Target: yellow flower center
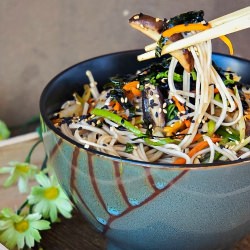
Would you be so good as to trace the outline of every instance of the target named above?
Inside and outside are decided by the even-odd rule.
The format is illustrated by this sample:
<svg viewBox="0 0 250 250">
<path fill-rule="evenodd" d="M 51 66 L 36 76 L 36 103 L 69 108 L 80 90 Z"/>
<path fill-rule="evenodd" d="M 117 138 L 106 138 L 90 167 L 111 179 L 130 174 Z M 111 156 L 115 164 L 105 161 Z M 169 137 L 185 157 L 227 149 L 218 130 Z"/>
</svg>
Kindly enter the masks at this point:
<svg viewBox="0 0 250 250">
<path fill-rule="evenodd" d="M 17 165 L 16 168 L 17 171 L 23 173 L 27 173 L 29 170 L 29 166 L 27 165 Z"/>
<path fill-rule="evenodd" d="M 45 189 L 44 195 L 46 199 L 51 200 L 56 199 L 58 197 L 59 193 L 59 189 L 56 187 L 52 187 Z"/>
<path fill-rule="evenodd" d="M 22 233 L 26 231 L 29 227 L 29 222 L 27 220 L 23 220 L 19 222 L 14 224 L 15 229 L 19 232 Z"/>
</svg>

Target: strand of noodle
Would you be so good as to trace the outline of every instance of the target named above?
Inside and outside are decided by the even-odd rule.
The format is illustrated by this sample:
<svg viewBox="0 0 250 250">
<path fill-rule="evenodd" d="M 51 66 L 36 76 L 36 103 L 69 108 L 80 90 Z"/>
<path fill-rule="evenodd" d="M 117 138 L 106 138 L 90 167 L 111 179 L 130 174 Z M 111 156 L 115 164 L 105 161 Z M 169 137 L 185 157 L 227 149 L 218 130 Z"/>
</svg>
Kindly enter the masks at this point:
<svg viewBox="0 0 250 250">
<path fill-rule="evenodd" d="M 95 147 L 97 149 L 104 149 L 105 151 L 109 151 L 114 155 L 118 156 L 118 155 L 114 149 L 110 147 L 106 146 L 103 146 L 96 143 L 90 142 L 89 141 L 82 138 L 81 137 L 78 130 L 76 130 L 74 135 L 78 142 L 79 142 L 85 146 L 86 147 L 85 145 L 87 144 L 87 145 Z"/>
<path fill-rule="evenodd" d="M 153 154 L 147 155 L 147 157 L 149 161 L 150 162 L 154 162 L 158 160 L 162 157 L 163 153 L 164 152 L 158 151 L 156 151 L 155 154 Z"/>
<path fill-rule="evenodd" d="M 215 150 L 223 155 L 224 156 L 220 157 L 220 160 L 224 160 L 228 159 L 232 161 L 237 160 L 238 158 L 235 154 L 235 152 L 229 151 L 231 150 L 225 148 L 221 148 L 215 144 L 214 143 L 214 148 Z"/>
<path fill-rule="evenodd" d="M 103 135 L 99 137 L 96 143 L 102 145 L 110 142 L 110 141 L 112 137 L 109 135 Z"/>
<path fill-rule="evenodd" d="M 86 101 L 83 106 L 83 110 L 82 115 L 87 115 L 88 109 L 89 109 L 89 105 Z"/>
<path fill-rule="evenodd" d="M 61 132 L 67 136 L 68 137 L 74 140 L 74 137 L 71 130 L 70 129 L 67 124 L 62 124 L 60 128 L 61 128 Z"/>
<path fill-rule="evenodd" d="M 249 151 L 245 153 L 240 156 L 239 159 L 244 159 L 250 157 L 250 151 Z"/>
<path fill-rule="evenodd" d="M 134 148 L 133 153 L 132 154 L 138 159 L 136 160 L 144 161 L 144 160 L 141 156 L 138 151 L 138 148 Z"/>
<path fill-rule="evenodd" d="M 233 121 L 229 123 L 224 123 L 223 121 L 222 125 L 227 126 L 231 126 L 238 122 L 243 116 L 243 111 L 244 113 L 240 97 L 238 92 L 236 88 L 236 95 L 232 95 L 232 96 L 236 103 L 238 107 L 238 114 L 237 118 Z"/>
<path fill-rule="evenodd" d="M 179 91 L 177 90 L 176 92 L 177 94 L 186 95 L 186 93 L 188 93 L 190 94 L 186 96 L 186 102 L 189 102 L 189 97 L 193 97 L 194 99 L 195 95 L 195 94 L 190 92 L 190 73 L 188 73 L 185 69 L 183 72 L 183 91 Z M 190 95 L 191 93 L 192 95 L 192 96 Z"/>
<path fill-rule="evenodd" d="M 87 70 L 86 73 L 87 76 L 89 80 L 90 84 L 90 90 L 92 95 L 94 99 L 98 99 L 99 95 L 100 95 L 98 90 L 96 86 L 97 86 L 97 84 L 94 79 L 92 74 L 91 71 Z"/>
<path fill-rule="evenodd" d="M 210 109 L 210 114 L 213 115 L 215 114 L 215 104 L 218 106 L 216 103 L 213 103 L 217 101 L 214 100 L 215 95 L 214 94 L 214 86 L 213 85 L 211 86 L 212 92 L 211 98 Z M 219 101 L 218 104 L 220 105 Z"/>
<path fill-rule="evenodd" d="M 82 123 L 71 123 L 69 126 L 70 129 L 75 129 L 82 128 L 82 129 L 94 132 L 101 134 L 108 134 L 103 130 L 101 129 L 88 124 L 89 123 L 86 123 L 82 121 L 80 122 Z"/>
<path fill-rule="evenodd" d="M 172 57 L 169 67 L 168 76 L 168 83 L 170 91 L 169 94 L 169 99 L 171 99 L 173 95 L 178 99 L 180 99 L 175 95 L 176 90 L 174 82 L 174 73 L 176 66 L 178 62 L 178 60 L 176 58 Z"/>
<path fill-rule="evenodd" d="M 195 107 L 193 121 L 194 119 L 195 123 L 191 123 L 187 134 L 184 138 L 179 145 L 182 148 L 186 148 L 192 141 L 197 132 L 199 124 L 199 119 L 200 121 L 203 116 L 203 115 L 200 109 L 204 106 L 202 92 L 199 92 L 205 89 L 203 88 L 201 88 L 201 83 L 200 79 L 202 70 L 202 68 L 199 62 L 199 58 L 198 58 L 193 46 L 189 48 L 194 58 L 195 66 L 197 74 L 196 84 L 196 88 Z M 200 99 L 199 97 L 200 94 Z"/>
<path fill-rule="evenodd" d="M 232 150 L 236 152 L 247 145 L 248 144 L 250 143 L 250 136 L 248 137 L 240 142 L 240 143 L 232 148 Z"/>
<path fill-rule="evenodd" d="M 223 107 L 222 105 L 222 109 L 219 118 L 215 120 L 216 124 L 215 125 L 215 130 L 216 130 L 220 127 L 226 116 L 227 110 L 227 100 L 226 96 L 223 91 L 220 85 L 217 80 L 216 73 L 213 67 L 212 66 L 211 75 L 212 81 L 213 81 L 218 89 L 221 96 Z M 209 118 L 213 119 L 215 117 L 213 116 L 208 115 Z M 226 90 L 227 92 L 227 89 Z"/>
<path fill-rule="evenodd" d="M 189 107 L 194 109 L 194 105 L 189 102 L 186 102 L 186 99 L 181 96 L 181 95 L 176 93 L 177 90 L 176 90 L 174 82 L 174 73 L 176 66 L 178 62 L 178 60 L 176 58 L 172 57 L 169 67 L 168 78 L 168 83 L 170 91 L 169 92 L 169 99 L 171 99 L 174 95 L 176 99 L 183 104 L 184 103 Z"/>
<path fill-rule="evenodd" d="M 161 151 L 166 154 L 171 156 L 180 157 L 185 159 L 187 164 L 190 163 L 190 157 L 186 154 L 185 153 L 170 149 L 164 148 L 165 147 L 156 146 L 152 146 L 152 147 L 157 149 L 157 150 Z"/>
<path fill-rule="evenodd" d="M 149 161 L 145 152 L 144 147 L 142 143 L 140 143 L 137 151 L 140 156 L 144 161 L 148 162 Z"/>
<path fill-rule="evenodd" d="M 207 162 L 212 163 L 214 159 L 215 153 L 214 143 L 212 142 L 211 138 L 207 136 L 203 136 L 204 140 L 206 140 L 208 142 L 210 150 L 210 154 L 209 161 Z"/>
<path fill-rule="evenodd" d="M 137 157 L 132 154 L 131 154 L 124 152 L 118 152 L 119 156 L 134 160 L 138 161 L 139 160 L 138 157 Z"/>
<path fill-rule="evenodd" d="M 182 90 L 177 90 L 174 92 L 178 95 L 180 95 L 187 96 L 185 97 L 187 102 L 189 102 L 189 97 L 195 98 L 195 93 L 189 92 Z"/>
<path fill-rule="evenodd" d="M 173 158 L 167 157 L 163 158 L 162 158 L 158 160 L 159 163 L 170 164 L 172 164 L 173 160 Z"/>
<path fill-rule="evenodd" d="M 246 132 L 246 124 L 244 118 L 244 116 L 242 116 L 239 121 L 238 128 L 240 136 L 240 140 L 243 140 L 245 138 Z"/>
<path fill-rule="evenodd" d="M 210 152 L 210 148 L 206 148 L 206 149 L 201 150 L 195 153 L 191 158 L 191 162 L 193 163 L 196 157 L 207 153 Z"/>
<path fill-rule="evenodd" d="M 243 146 L 240 150 L 244 152 L 249 152 L 250 150 L 248 148 L 244 147 Z"/>
<path fill-rule="evenodd" d="M 104 118 L 104 120 L 106 123 L 110 125 L 110 127 L 118 127 L 119 125 L 113 122 L 106 118 Z"/>
<path fill-rule="evenodd" d="M 229 112 L 233 112 L 234 111 L 236 107 L 233 99 L 230 92 L 228 90 L 223 81 L 216 70 L 215 70 L 213 66 L 212 65 L 212 69 L 214 80 L 214 82 L 216 86 L 219 91 L 220 95 L 225 95 L 230 105 L 229 106 L 231 107 L 227 107 L 227 109 Z"/>
</svg>

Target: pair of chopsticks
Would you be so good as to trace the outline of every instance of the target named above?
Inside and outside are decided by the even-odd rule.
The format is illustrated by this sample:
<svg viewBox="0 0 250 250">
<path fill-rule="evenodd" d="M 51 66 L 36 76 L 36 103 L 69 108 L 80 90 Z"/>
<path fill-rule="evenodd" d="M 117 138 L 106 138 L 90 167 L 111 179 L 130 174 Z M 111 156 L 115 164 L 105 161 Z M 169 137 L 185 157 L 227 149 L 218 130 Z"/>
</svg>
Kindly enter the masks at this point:
<svg viewBox="0 0 250 250">
<path fill-rule="evenodd" d="M 163 55 L 180 49 L 187 48 L 193 45 L 225 35 L 246 29 L 250 27 L 250 6 L 239 10 L 223 16 L 213 20 L 209 22 L 211 28 L 204 31 L 198 33 L 194 35 L 177 41 L 163 47 L 161 55 Z M 142 54 L 137 57 L 138 61 L 142 61 L 156 57 L 155 56 L 155 48 L 157 47 L 157 43 L 152 43 L 154 44 L 147 45 L 145 48 L 146 53 Z"/>
</svg>

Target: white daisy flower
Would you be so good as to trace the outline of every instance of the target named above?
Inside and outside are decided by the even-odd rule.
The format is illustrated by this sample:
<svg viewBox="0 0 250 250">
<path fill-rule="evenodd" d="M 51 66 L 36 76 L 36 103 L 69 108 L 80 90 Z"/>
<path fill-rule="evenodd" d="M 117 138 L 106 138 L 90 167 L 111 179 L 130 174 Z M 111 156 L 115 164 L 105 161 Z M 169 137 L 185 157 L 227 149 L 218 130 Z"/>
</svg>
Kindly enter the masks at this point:
<svg viewBox="0 0 250 250">
<path fill-rule="evenodd" d="M 50 222 L 45 220 L 41 220 L 41 214 L 37 213 L 29 214 L 24 216 L 18 215 L 11 210 L 6 208 L 0 212 L 0 240 L 7 248 L 12 249 L 16 248 L 23 249 L 26 245 L 30 248 L 34 246 L 35 242 L 40 242 L 41 237 L 39 231 L 44 230 L 50 229 Z"/>
<path fill-rule="evenodd" d="M 8 178 L 6 179 L 4 183 L 4 187 L 8 187 L 18 182 L 18 188 L 21 193 L 25 193 L 28 192 L 28 183 L 29 179 L 32 179 L 38 171 L 38 167 L 32 164 L 24 162 L 12 161 L 10 163 L 9 161 L 9 166 L 3 167 L 0 168 L 0 174 L 4 174 L 8 173 L 10 174 Z"/>
<path fill-rule="evenodd" d="M 31 193 L 28 197 L 28 204 L 33 205 L 33 211 L 37 212 L 42 214 L 44 218 L 50 218 L 51 221 L 54 222 L 58 219 L 58 212 L 67 218 L 71 218 L 72 205 L 66 195 L 61 188 L 58 182 L 54 176 L 51 176 L 51 179 L 42 172 L 36 175 L 36 181 L 42 186 L 36 186 L 32 187 Z"/>
</svg>

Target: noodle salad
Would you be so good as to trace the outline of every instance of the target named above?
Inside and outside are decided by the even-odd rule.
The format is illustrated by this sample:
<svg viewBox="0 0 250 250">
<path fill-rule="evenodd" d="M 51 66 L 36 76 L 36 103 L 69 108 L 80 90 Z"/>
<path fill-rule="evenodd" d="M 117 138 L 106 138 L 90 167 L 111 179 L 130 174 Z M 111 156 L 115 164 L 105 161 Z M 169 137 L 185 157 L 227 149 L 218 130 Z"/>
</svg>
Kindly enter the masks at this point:
<svg viewBox="0 0 250 250">
<path fill-rule="evenodd" d="M 157 31 L 160 35 L 157 52 L 160 59 L 137 72 L 129 75 L 111 77 L 100 93 L 91 71 L 86 72 L 90 82 L 83 85 L 84 89 L 83 96 L 78 93 L 73 93 L 73 99 L 64 103 L 59 112 L 55 113 L 52 119 L 53 124 L 67 136 L 81 144 L 86 148 L 91 148 L 104 153 L 120 157 L 139 161 L 178 164 L 187 164 L 212 163 L 218 161 L 232 161 L 246 158 L 250 156 L 250 90 L 240 82 L 240 77 L 230 69 L 220 69 L 212 60 L 212 45 L 210 40 L 164 57 L 158 54 L 164 43 L 173 42 L 185 36 L 189 36 L 200 31 L 194 30 L 182 32 L 178 29 L 178 25 L 187 25 L 192 24 L 207 25 L 203 18 L 203 12 L 188 12 L 161 23 L 154 18 L 141 14 L 133 16 L 130 21 L 135 28 L 142 27 L 140 21 L 147 21 L 143 27 L 150 25 L 153 32 Z M 168 32 L 172 27 L 179 31 L 177 38 L 175 33 L 168 38 L 161 35 Z"/>
</svg>

